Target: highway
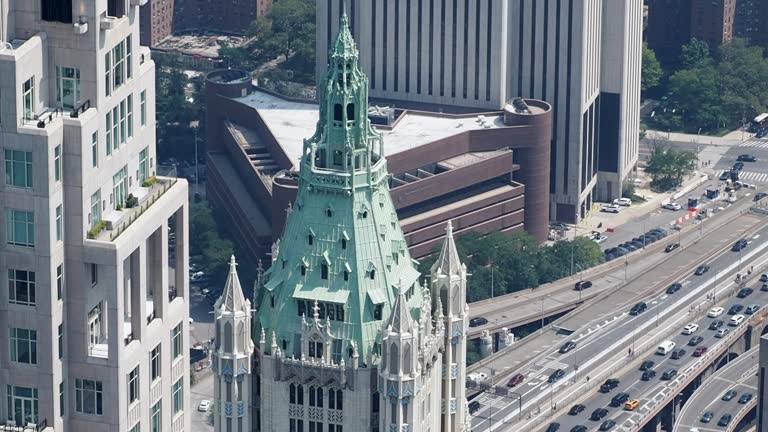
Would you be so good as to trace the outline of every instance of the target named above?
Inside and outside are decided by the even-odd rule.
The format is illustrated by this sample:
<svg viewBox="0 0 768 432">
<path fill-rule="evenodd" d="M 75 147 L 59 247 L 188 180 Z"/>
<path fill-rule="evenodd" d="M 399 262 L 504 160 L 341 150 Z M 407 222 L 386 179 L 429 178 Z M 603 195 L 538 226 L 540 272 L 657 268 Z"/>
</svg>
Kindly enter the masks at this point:
<svg viewBox="0 0 768 432">
<path fill-rule="evenodd" d="M 757 379 L 758 355 L 759 346 L 756 346 L 732 361 L 709 378 L 697 389 L 692 398 L 687 401 L 678 417 L 674 431 L 687 432 L 696 426 L 701 431 L 727 431 L 726 427 L 718 426 L 717 423 L 723 414 L 730 414 L 735 417 L 729 426 L 735 427 L 737 414 L 743 410 L 749 409 L 749 405 L 754 404 L 757 397 Z M 750 393 L 754 396 L 750 404 L 739 404 L 738 399 L 745 393 Z M 722 400 L 722 396 L 730 389 L 736 390 L 737 395 L 729 401 Z M 702 415 L 709 410 L 714 414 L 709 424 L 701 421 Z"/>
<path fill-rule="evenodd" d="M 667 329 L 669 319 L 685 318 L 690 305 L 712 292 L 715 273 L 719 273 L 718 300 L 722 297 L 724 289 L 733 287 L 732 279 L 739 264 L 739 255 L 730 251 L 730 246 L 740 235 L 741 229 L 730 227 L 713 232 L 694 247 L 669 257 L 662 266 L 670 266 L 662 270 L 658 269 L 626 286 L 636 285 L 637 291 L 620 290 L 594 304 L 601 313 L 591 313 L 592 321 L 580 326 L 568 327 L 580 329 L 569 337 L 558 336 L 551 332 L 545 333 L 551 340 L 546 344 L 533 344 L 541 351 L 513 349 L 509 353 L 527 351 L 536 357 L 522 367 L 514 363 L 503 364 L 504 356 L 490 364 L 498 371 L 522 372 L 527 379 L 514 390 L 518 394 L 501 396 L 485 392 L 476 398 L 482 406 L 473 416 L 473 430 L 507 430 L 514 424 L 515 430 L 529 429 L 535 426 L 547 427 L 550 402 L 555 404 L 578 393 L 588 375 L 605 371 L 604 365 L 621 368 L 632 366 L 627 361 L 641 361 L 639 356 L 625 359 L 624 364 L 607 362 L 615 355 L 626 356 L 627 349 L 635 345 L 635 352 L 639 352 L 643 340 Z M 591 394 L 586 402 L 587 408 L 579 417 L 566 416 L 557 421 L 562 423 L 562 430 L 568 431 L 574 425 L 582 423 L 596 429 L 598 425 L 585 419 L 594 409 L 605 404 L 610 396 Z M 763 227 L 750 236 L 752 243 L 741 256 L 744 265 L 768 246 L 768 227 Z M 622 376 L 623 385 L 619 387 L 640 395 L 644 389 L 658 383 L 658 377 L 650 382 L 637 381 L 640 372 L 633 370 Z M 626 312 L 639 294 L 644 294 L 653 286 L 662 292 L 647 298 L 648 310 L 639 316 L 631 316 Z M 692 264 L 702 257 L 722 248 L 726 250 L 715 258 L 707 259 L 712 269 L 703 276 L 691 276 Z M 765 226 L 765 218 L 746 214 L 735 220 L 742 229 L 759 224 Z M 668 364 L 681 367 L 690 357 L 690 351 L 682 360 L 659 359 L 659 370 Z M 558 354 L 559 345 L 568 340 L 577 341 L 577 348 L 566 354 Z M 563 369 L 566 375 L 554 385 L 547 384 L 547 378 L 555 369 Z M 665 295 L 664 290 L 669 283 L 679 280 L 684 288 L 672 295 Z M 768 301 L 768 293 L 758 292 L 751 295 L 761 303 Z M 686 344 L 688 337 L 676 336 L 674 340 Z M 611 415 L 621 420 L 621 413 L 612 412 Z M 702 336 L 714 337 L 700 330 Z M 704 344 L 712 344 L 713 340 L 705 340 Z M 589 308 L 576 314 L 582 316 Z M 525 418 L 533 411 L 532 419 Z M 561 402 L 557 408 L 564 408 Z M 521 422 L 520 413 L 524 414 Z"/>
</svg>

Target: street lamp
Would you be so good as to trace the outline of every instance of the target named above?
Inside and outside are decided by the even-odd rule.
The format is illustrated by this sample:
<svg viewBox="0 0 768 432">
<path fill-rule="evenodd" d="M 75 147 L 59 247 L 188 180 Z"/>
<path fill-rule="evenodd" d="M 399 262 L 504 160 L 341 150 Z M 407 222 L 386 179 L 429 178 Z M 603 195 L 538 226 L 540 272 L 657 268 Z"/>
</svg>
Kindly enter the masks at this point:
<svg viewBox="0 0 768 432">
<path fill-rule="evenodd" d="M 579 270 L 579 291 L 578 289 L 579 295 L 579 303 L 581 303 L 582 299 L 582 292 L 583 288 L 581 285 L 583 275 L 582 274 L 583 269 L 582 266 L 577 263 L 575 265 Z"/>
</svg>

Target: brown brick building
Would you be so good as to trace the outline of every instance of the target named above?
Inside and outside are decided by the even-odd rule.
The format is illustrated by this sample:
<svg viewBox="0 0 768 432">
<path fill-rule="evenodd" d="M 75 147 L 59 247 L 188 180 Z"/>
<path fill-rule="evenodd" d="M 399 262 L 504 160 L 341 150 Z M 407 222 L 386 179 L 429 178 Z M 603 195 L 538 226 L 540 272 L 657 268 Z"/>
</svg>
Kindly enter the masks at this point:
<svg viewBox="0 0 768 432">
<path fill-rule="evenodd" d="M 243 34 L 252 21 L 265 14 L 271 4 L 272 0 L 176 0 L 174 22 L 174 27 L 180 32 L 198 31 L 196 32 L 208 31 L 229 34 Z"/>
<path fill-rule="evenodd" d="M 140 7 L 140 37 L 141 45 L 151 47 L 155 46 L 158 42 L 172 34 L 173 28 L 174 0 L 150 0 L 144 5 Z"/>
<path fill-rule="evenodd" d="M 649 46 L 662 57 L 676 56 L 680 47 L 695 38 L 705 41 L 713 48 L 732 39 L 734 32 L 734 23 L 737 0 L 649 0 L 647 38 Z"/>
<path fill-rule="evenodd" d="M 746 39 L 755 44 L 768 48 L 768 1 L 764 0 L 738 0 L 736 6 L 736 13 L 734 31 L 734 36 Z"/>
</svg>

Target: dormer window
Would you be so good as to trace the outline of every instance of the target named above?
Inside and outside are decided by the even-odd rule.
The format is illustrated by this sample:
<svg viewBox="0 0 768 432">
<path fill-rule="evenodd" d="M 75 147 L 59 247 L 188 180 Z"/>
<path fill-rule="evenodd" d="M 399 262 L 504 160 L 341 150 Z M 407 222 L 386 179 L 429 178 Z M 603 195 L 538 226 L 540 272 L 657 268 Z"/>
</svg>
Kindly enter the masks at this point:
<svg viewBox="0 0 768 432">
<path fill-rule="evenodd" d="M 351 103 L 346 105 L 347 121 L 350 122 L 354 122 L 355 118 L 355 105 Z"/>
<path fill-rule="evenodd" d="M 382 320 L 383 304 L 375 304 L 374 307 L 373 315 L 375 320 Z"/>
<path fill-rule="evenodd" d="M 376 273 L 375 269 L 371 269 L 369 273 L 370 279 L 373 280 L 375 279 L 375 271 Z"/>
<path fill-rule="evenodd" d="M 326 214 L 329 218 L 333 217 L 333 210 L 329 208 L 329 209 L 326 210 Z"/>
<path fill-rule="evenodd" d="M 321 263 L 321 279 L 326 280 L 328 279 L 329 272 L 329 268 L 327 264 L 323 263 L 322 265 Z"/>
<path fill-rule="evenodd" d="M 334 107 L 334 121 L 338 122 L 342 122 L 343 120 L 343 109 L 341 104 L 335 104 Z"/>
<path fill-rule="evenodd" d="M 304 276 L 306 275 L 306 266 L 302 264 L 300 268 L 301 275 Z"/>
<path fill-rule="evenodd" d="M 314 235 L 310 233 L 309 235 L 308 233 L 308 245 L 313 245 L 314 239 Z"/>
<path fill-rule="evenodd" d="M 342 249 L 346 249 L 347 245 L 347 240 L 345 239 L 341 239 L 341 245 Z"/>
<path fill-rule="evenodd" d="M 349 277 L 349 273 L 346 269 L 343 273 L 343 275 L 344 281 L 348 281 Z"/>
</svg>

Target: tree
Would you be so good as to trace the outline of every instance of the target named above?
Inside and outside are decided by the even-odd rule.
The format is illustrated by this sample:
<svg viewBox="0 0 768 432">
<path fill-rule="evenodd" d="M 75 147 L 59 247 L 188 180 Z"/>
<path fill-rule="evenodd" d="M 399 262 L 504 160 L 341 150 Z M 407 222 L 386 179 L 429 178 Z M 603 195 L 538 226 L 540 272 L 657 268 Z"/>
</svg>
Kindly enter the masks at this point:
<svg viewBox="0 0 768 432">
<path fill-rule="evenodd" d="M 301 72 L 306 72 L 307 67 L 314 74 L 315 28 L 315 2 L 311 0 L 281 0 L 273 3 L 266 15 L 253 22 L 249 28 L 249 33 L 257 38 L 255 45 L 258 50 L 264 55 L 272 59 L 283 55 L 288 62 L 294 57 L 293 65 L 301 68 Z"/>
<path fill-rule="evenodd" d="M 642 66 L 641 91 L 644 93 L 650 89 L 658 85 L 663 75 L 663 71 L 654 51 L 649 48 L 646 42 L 644 41 L 642 51 Z"/>
<path fill-rule="evenodd" d="M 707 43 L 696 38 L 692 38 L 689 42 L 681 47 L 681 51 L 679 59 L 680 69 L 689 69 L 701 67 L 710 64 L 712 60 L 710 56 L 709 47 Z"/>
<path fill-rule="evenodd" d="M 665 191 L 676 187 L 680 185 L 684 177 L 692 174 L 696 167 L 697 156 L 693 152 L 673 149 L 662 145 L 656 145 L 653 149 L 646 169 L 646 173 L 652 176 L 652 185 L 655 189 Z"/>
<path fill-rule="evenodd" d="M 706 130 L 716 130 L 722 118 L 722 105 L 720 95 L 720 79 L 716 66 L 710 64 L 693 69 L 687 69 L 676 72 L 670 79 L 669 87 L 674 97 L 673 101 L 675 109 L 675 115 L 680 116 L 682 126 L 689 125 L 695 129 L 702 128 Z M 672 113 L 667 112 L 660 115 L 666 114 L 671 117 Z"/>
</svg>

